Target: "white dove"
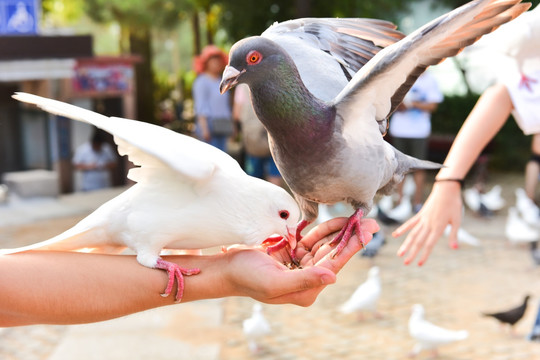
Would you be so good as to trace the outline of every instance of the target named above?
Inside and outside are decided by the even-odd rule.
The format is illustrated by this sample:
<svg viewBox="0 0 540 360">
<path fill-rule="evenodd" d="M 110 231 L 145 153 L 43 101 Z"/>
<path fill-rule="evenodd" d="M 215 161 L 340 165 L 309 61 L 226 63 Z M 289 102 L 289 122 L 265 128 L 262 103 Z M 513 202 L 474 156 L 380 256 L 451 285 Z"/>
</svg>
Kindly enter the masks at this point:
<svg viewBox="0 0 540 360">
<path fill-rule="evenodd" d="M 502 191 L 502 187 L 499 185 L 495 185 L 490 191 L 480 195 L 480 201 L 488 210 L 495 211 L 502 209 L 506 203 L 504 199 L 501 195 Z"/>
<path fill-rule="evenodd" d="M 392 219 L 398 222 L 404 222 L 410 218 L 413 214 L 413 209 L 411 201 L 411 196 L 404 193 L 401 202 L 394 208 L 387 212 L 387 216 Z"/>
<path fill-rule="evenodd" d="M 22 248 L 1 250 L 0 255 L 36 249 L 45 250 L 67 250 L 90 249 L 100 252 L 118 252 L 127 247 L 136 252 L 138 262 L 146 267 L 167 270 L 169 280 L 163 296 L 170 295 L 176 279 L 179 283 L 175 300 L 180 301 L 183 293 L 183 275 L 197 274 L 200 269 L 185 269 L 174 263 L 166 261 L 159 256 L 162 249 L 199 249 L 222 245 L 239 244 L 256 245 L 273 235 L 279 235 L 294 248 L 296 244 L 294 236 L 300 212 L 296 202 L 285 190 L 268 182 L 246 175 L 235 160 L 225 153 L 196 139 L 144 122 L 106 116 L 62 102 L 19 92 L 14 98 L 21 101 L 34 104 L 51 113 L 90 123 L 113 134 L 120 153 L 128 155 L 130 160 L 141 167 L 130 169 L 128 177 L 137 183 L 115 198 L 107 202 L 72 228 L 49 240 Z"/>
<path fill-rule="evenodd" d="M 466 339 L 468 336 L 468 332 L 464 330 L 457 331 L 445 329 L 435 325 L 429 322 L 424 319 L 424 310 L 423 306 L 419 304 L 414 304 L 408 326 L 410 335 L 417 341 L 412 351 L 411 355 L 414 356 L 418 355 L 423 350 L 432 350 L 436 357 L 438 347 L 442 345 L 457 341 Z"/>
<path fill-rule="evenodd" d="M 508 215 L 505 228 L 505 234 L 509 241 L 516 243 L 523 242 L 534 242 L 540 239 L 540 232 L 533 228 L 524 220 L 520 217 L 518 211 L 515 207 L 511 207 L 508 211 Z"/>
<path fill-rule="evenodd" d="M 539 207 L 535 204 L 533 200 L 528 197 L 524 189 L 520 188 L 515 189 L 516 199 L 516 206 L 524 220 L 530 225 L 535 226 L 540 226 L 540 211 Z"/>
<path fill-rule="evenodd" d="M 243 331 L 248 341 L 248 346 L 251 352 L 254 353 L 258 352 L 259 347 L 257 342 L 261 338 L 266 335 L 268 335 L 271 331 L 270 325 L 264 316 L 262 312 L 262 307 L 260 303 L 255 303 L 253 307 L 253 312 L 250 318 L 243 320 Z"/>
<path fill-rule="evenodd" d="M 368 271 L 368 279 L 358 287 L 348 300 L 340 307 L 340 311 L 345 314 L 356 312 L 360 313 L 364 310 L 370 311 L 375 314 L 376 317 L 380 317 L 376 310 L 377 302 L 381 293 L 381 284 L 379 276 L 379 268 L 375 266 Z"/>
</svg>

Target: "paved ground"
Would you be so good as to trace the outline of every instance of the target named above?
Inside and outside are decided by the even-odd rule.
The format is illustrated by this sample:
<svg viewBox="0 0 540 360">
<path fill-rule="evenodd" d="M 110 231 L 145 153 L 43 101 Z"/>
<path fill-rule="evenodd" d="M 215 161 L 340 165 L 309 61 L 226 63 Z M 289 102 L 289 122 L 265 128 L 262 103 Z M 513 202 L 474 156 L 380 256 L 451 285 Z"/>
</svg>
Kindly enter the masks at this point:
<svg viewBox="0 0 540 360">
<path fill-rule="evenodd" d="M 402 241 L 387 237 L 388 242 L 373 262 L 365 258 L 355 257 L 340 274 L 337 283 L 324 291 L 314 305 L 308 308 L 263 305 L 263 310 L 274 331 L 261 342 L 261 351 L 256 355 L 250 354 L 241 331 L 241 322 L 250 315 L 253 300 L 244 298 L 231 298 L 178 305 L 154 310 L 102 323 L 73 326 L 34 326 L 0 329 L 0 359 L 49 360 L 86 359 L 277 359 L 405 359 L 414 344 L 407 331 L 407 323 L 413 303 L 424 304 L 427 319 L 446 328 L 469 330 L 470 335 L 467 340 L 440 348 L 440 360 L 488 360 L 540 359 L 540 343 L 532 343 L 523 339 L 532 327 L 540 298 L 540 268 L 534 268 L 527 248 L 509 245 L 504 237 L 505 209 L 491 219 L 482 219 L 467 213 L 463 228 L 481 239 L 482 247 L 461 246 L 457 251 L 449 249 L 442 238 L 425 267 L 404 266 L 394 254 Z M 24 211 L 0 207 L 0 246 L 9 247 L 29 243 L 52 236 L 69 227 L 118 190 L 113 190 L 101 194 L 66 197 L 48 204 L 36 202 Z M 365 278 L 367 271 L 374 263 L 380 267 L 383 291 L 379 304 L 383 319 L 376 319 L 368 314 L 363 322 L 355 315 L 343 315 L 336 310 Z M 526 293 L 533 295 L 526 316 L 516 327 L 517 338 L 501 330 L 494 320 L 481 317 L 479 312 L 503 309 L 520 303 Z M 514 204 L 513 188 L 521 184 L 520 177 L 504 176 L 496 179 L 503 187 L 503 194 L 510 206 Z M 424 360 L 431 355 L 426 353 L 417 357 Z M 393 228 L 384 226 L 388 235 Z"/>
</svg>

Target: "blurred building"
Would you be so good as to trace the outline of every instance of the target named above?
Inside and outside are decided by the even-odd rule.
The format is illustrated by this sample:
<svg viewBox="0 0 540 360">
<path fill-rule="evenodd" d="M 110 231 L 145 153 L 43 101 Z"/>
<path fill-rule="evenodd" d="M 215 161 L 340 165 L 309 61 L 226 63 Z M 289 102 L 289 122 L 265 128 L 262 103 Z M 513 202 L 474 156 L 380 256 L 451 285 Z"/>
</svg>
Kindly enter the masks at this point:
<svg viewBox="0 0 540 360">
<path fill-rule="evenodd" d="M 4 173 L 37 169 L 45 169 L 57 173 L 60 192 L 74 191 L 76 179 L 71 163 L 72 153 L 77 146 L 88 140 L 92 128 L 88 125 L 48 114 L 34 107 L 21 104 L 10 97 L 14 92 L 23 91 L 68 102 L 112 116 L 135 118 L 134 102 L 135 88 L 133 65 L 137 59 L 133 57 L 94 57 L 92 37 L 88 35 L 62 36 L 40 36 L 36 20 L 41 6 L 37 0 L 0 0 L 0 180 Z M 126 167 L 123 161 L 113 175 L 113 185 L 124 184 Z"/>
</svg>

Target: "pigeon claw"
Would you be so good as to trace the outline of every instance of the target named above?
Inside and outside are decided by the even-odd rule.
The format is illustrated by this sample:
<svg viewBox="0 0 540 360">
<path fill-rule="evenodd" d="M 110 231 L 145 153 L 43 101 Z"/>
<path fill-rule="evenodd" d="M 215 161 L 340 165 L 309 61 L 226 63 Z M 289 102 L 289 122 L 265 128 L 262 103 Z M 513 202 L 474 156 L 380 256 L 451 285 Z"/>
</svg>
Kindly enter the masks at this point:
<svg viewBox="0 0 540 360">
<path fill-rule="evenodd" d="M 176 280 L 178 284 L 175 300 L 176 304 L 177 303 L 181 302 L 183 296 L 184 288 L 184 276 L 196 275 L 200 273 L 200 269 L 196 268 L 191 269 L 181 268 L 178 264 L 166 261 L 160 258 L 159 258 L 157 262 L 156 267 L 158 269 L 166 270 L 168 275 L 168 281 L 167 286 L 165 290 L 161 295 L 163 297 L 168 297 L 172 292 L 175 281 Z"/>
<path fill-rule="evenodd" d="M 365 245 L 361 229 L 361 220 L 363 216 L 363 212 L 361 209 L 357 209 L 354 213 L 348 220 L 347 223 L 336 236 L 329 244 L 331 246 L 337 246 L 331 257 L 334 258 L 343 250 L 355 232 L 358 236 L 363 248 Z"/>
</svg>

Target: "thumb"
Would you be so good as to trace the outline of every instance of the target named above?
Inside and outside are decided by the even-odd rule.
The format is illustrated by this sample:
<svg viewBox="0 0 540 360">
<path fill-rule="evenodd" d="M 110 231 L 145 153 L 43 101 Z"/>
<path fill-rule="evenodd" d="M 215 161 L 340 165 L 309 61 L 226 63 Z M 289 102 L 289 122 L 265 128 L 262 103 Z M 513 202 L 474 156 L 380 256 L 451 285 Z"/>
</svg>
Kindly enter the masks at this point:
<svg viewBox="0 0 540 360">
<path fill-rule="evenodd" d="M 336 275 L 330 270 L 326 268 L 318 266 L 312 266 L 307 268 L 286 271 L 280 280 L 281 284 L 281 292 L 284 294 L 307 290 L 335 283 L 336 279 Z"/>
</svg>

